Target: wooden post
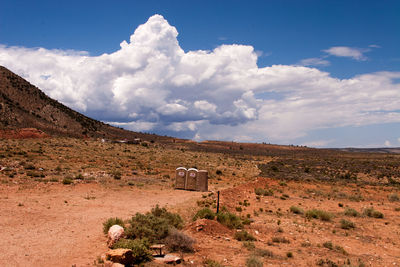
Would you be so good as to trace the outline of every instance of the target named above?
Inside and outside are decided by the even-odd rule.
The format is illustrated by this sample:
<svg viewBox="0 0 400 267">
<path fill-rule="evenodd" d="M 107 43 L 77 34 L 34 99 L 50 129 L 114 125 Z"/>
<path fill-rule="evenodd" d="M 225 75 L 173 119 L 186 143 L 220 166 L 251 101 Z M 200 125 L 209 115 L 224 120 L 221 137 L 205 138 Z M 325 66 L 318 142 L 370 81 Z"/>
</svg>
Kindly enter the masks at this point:
<svg viewBox="0 0 400 267">
<path fill-rule="evenodd" d="M 217 212 L 216 212 L 218 215 L 219 211 L 219 207 L 220 195 L 220 191 L 217 191 Z"/>
</svg>

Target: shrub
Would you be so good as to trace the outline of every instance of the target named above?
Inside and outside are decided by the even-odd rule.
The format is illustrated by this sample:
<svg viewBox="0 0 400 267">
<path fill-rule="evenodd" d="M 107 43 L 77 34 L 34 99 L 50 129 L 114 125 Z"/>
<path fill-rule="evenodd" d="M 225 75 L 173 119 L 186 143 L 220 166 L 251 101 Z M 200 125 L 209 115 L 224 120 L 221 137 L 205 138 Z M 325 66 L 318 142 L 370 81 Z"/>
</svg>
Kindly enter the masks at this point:
<svg viewBox="0 0 400 267">
<path fill-rule="evenodd" d="M 255 245 L 253 241 L 244 241 L 243 243 L 243 247 L 244 247 L 249 250 L 251 251 L 255 249 Z"/>
<path fill-rule="evenodd" d="M 37 168 L 32 164 L 27 164 L 29 165 L 25 165 L 24 168 L 27 170 L 34 170 Z"/>
<path fill-rule="evenodd" d="M 290 243 L 290 240 L 289 240 L 284 237 L 273 237 L 272 240 L 272 242 L 277 243 Z"/>
<path fill-rule="evenodd" d="M 215 217 L 215 213 L 211 210 L 208 208 L 203 208 L 197 212 L 193 218 L 193 222 L 194 221 L 198 219 L 206 219 L 213 220 Z"/>
<path fill-rule="evenodd" d="M 327 248 L 331 250 L 333 250 L 333 243 L 330 241 L 323 243 L 323 247 Z"/>
<path fill-rule="evenodd" d="M 355 224 L 352 222 L 348 220 L 343 219 L 342 218 L 340 222 L 340 226 L 342 229 L 346 229 L 346 230 L 355 228 Z"/>
<path fill-rule="evenodd" d="M 133 240 L 127 239 L 121 239 L 115 243 L 112 249 L 121 248 L 131 249 L 134 260 L 133 264 L 138 264 L 152 260 L 152 254 L 150 250 L 149 249 L 149 244 L 148 240 L 144 239 L 137 239 Z"/>
<path fill-rule="evenodd" d="M 172 229 L 166 239 L 166 244 L 168 248 L 172 251 L 190 252 L 194 252 L 193 246 L 195 242 L 195 240 L 194 239 L 179 231 L 175 229 Z"/>
<path fill-rule="evenodd" d="M 222 224 L 232 229 L 240 229 L 243 227 L 242 220 L 236 215 L 227 211 L 222 211 L 217 214 L 217 221 Z"/>
<path fill-rule="evenodd" d="M 123 220 L 117 217 L 113 218 L 110 218 L 106 220 L 103 224 L 103 230 L 104 234 L 107 234 L 110 227 L 114 225 L 119 225 L 124 228 L 125 228 L 125 224 L 124 224 Z"/>
<path fill-rule="evenodd" d="M 170 232 L 171 228 L 181 229 L 183 225 L 183 221 L 181 217 L 177 214 L 172 213 L 168 212 L 165 208 L 161 208 L 160 209 L 158 205 L 146 214 L 136 213 L 130 221 L 130 226 L 127 230 L 127 236 L 132 239 L 139 238 L 148 238 L 151 243 L 162 240 L 166 238 Z"/>
<path fill-rule="evenodd" d="M 112 174 L 112 175 L 115 180 L 120 180 L 122 176 L 122 175 L 120 171 L 114 171 Z"/>
<path fill-rule="evenodd" d="M 262 267 L 263 265 L 263 264 L 262 260 L 258 257 L 254 255 L 251 255 L 246 261 L 246 267 Z"/>
<path fill-rule="evenodd" d="M 216 170 L 216 174 L 218 175 L 222 175 L 222 171 L 220 170 Z"/>
<path fill-rule="evenodd" d="M 326 248 L 331 249 L 329 250 L 334 250 L 343 254 L 346 255 L 348 254 L 343 247 L 336 245 L 335 247 L 331 241 L 329 241 L 324 243 L 323 242 L 323 246 Z"/>
<path fill-rule="evenodd" d="M 290 209 L 291 212 L 297 214 L 304 214 L 304 210 L 300 208 L 295 206 L 291 206 Z"/>
<path fill-rule="evenodd" d="M 261 249 L 257 248 L 256 250 L 255 248 L 254 255 L 262 257 L 267 257 L 272 258 L 274 255 L 272 251 L 265 249 Z"/>
<path fill-rule="evenodd" d="M 373 209 L 375 208 L 372 207 L 364 209 L 363 214 L 366 216 L 376 218 L 382 218 L 385 216 L 380 212 Z"/>
<path fill-rule="evenodd" d="M 343 213 L 347 216 L 358 217 L 360 215 L 359 212 L 358 212 L 354 209 L 350 208 L 346 208 L 345 212 Z"/>
<path fill-rule="evenodd" d="M 256 195 L 259 196 L 271 196 L 273 195 L 273 191 L 271 189 L 255 188 L 254 190 Z"/>
<path fill-rule="evenodd" d="M 333 216 L 332 214 L 325 211 L 316 209 L 312 209 L 312 210 L 307 211 L 305 215 L 308 218 L 316 218 L 325 221 L 329 221 L 331 220 Z"/>
<path fill-rule="evenodd" d="M 73 183 L 73 180 L 69 178 L 64 178 L 62 181 L 63 184 L 68 185 Z"/>
<path fill-rule="evenodd" d="M 204 261 L 204 265 L 207 267 L 221 267 L 224 266 L 219 263 L 213 260 L 209 259 L 208 259 Z"/>
<path fill-rule="evenodd" d="M 388 196 L 389 201 L 393 202 L 400 201 L 400 197 L 399 196 L 397 193 L 393 193 Z"/>
<path fill-rule="evenodd" d="M 236 232 L 234 238 L 239 241 L 254 241 L 257 239 L 246 231 L 244 230 L 243 230 L 241 231 Z"/>
<path fill-rule="evenodd" d="M 288 258 L 292 258 L 293 257 L 293 253 L 291 252 L 287 252 L 286 255 Z"/>
<path fill-rule="evenodd" d="M 83 180 L 84 178 L 82 174 L 77 174 L 75 177 L 75 179 L 79 180 Z"/>
</svg>

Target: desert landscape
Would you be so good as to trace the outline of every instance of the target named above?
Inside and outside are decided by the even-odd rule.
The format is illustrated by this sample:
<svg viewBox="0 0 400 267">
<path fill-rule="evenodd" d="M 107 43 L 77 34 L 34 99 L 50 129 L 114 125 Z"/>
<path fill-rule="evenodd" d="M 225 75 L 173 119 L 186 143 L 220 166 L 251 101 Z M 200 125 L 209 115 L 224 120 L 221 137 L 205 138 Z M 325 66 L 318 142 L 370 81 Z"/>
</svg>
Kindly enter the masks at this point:
<svg viewBox="0 0 400 267">
<path fill-rule="evenodd" d="M 124 1 L 52 1 L 2 0 L 0 7 L 0 267 L 142 267 L 177 266 L 226 267 L 301 266 L 346 267 L 400 267 L 400 77 L 400 1 L 343 0 L 325 1 L 236 1 L 228 0 L 178 1 L 174 0 Z"/>
<path fill-rule="evenodd" d="M 184 220 L 183 232 L 194 239 L 193 252 L 180 252 L 184 265 L 199 266 L 245 266 L 250 259 L 268 266 L 395 266 L 400 262 L 399 235 L 400 199 L 398 183 L 399 154 L 358 153 L 284 146 L 222 142 L 206 142 L 198 143 L 175 139 L 173 143 L 144 142 L 135 144 L 105 142 L 100 139 L 86 139 L 59 137 L 18 139 L 1 139 L 0 161 L 1 165 L 1 228 L 2 251 L 0 261 L 2 265 L 25 266 L 29 265 L 88 266 L 103 266 L 101 256 L 108 250 L 102 224 L 109 218 L 117 217 L 128 221 L 136 212 L 144 213 L 159 205 L 179 214 Z M 209 192 L 174 190 L 175 169 L 179 165 L 209 170 Z M 216 213 L 216 191 L 220 191 L 220 207 L 239 217 L 238 225 L 233 226 L 208 217 L 192 219 L 198 211 L 206 208 Z M 236 234 L 245 231 L 250 235 L 242 238 Z"/>
</svg>

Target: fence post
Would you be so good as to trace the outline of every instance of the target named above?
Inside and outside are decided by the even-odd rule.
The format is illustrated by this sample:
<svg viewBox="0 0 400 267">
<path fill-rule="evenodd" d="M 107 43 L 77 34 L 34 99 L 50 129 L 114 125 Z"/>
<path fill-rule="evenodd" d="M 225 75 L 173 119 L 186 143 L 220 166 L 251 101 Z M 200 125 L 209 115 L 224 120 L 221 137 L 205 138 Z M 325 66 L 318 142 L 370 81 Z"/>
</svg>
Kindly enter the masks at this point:
<svg viewBox="0 0 400 267">
<path fill-rule="evenodd" d="M 220 191 L 217 191 L 217 212 L 216 212 L 218 215 L 219 211 L 219 207 L 220 195 Z"/>
</svg>

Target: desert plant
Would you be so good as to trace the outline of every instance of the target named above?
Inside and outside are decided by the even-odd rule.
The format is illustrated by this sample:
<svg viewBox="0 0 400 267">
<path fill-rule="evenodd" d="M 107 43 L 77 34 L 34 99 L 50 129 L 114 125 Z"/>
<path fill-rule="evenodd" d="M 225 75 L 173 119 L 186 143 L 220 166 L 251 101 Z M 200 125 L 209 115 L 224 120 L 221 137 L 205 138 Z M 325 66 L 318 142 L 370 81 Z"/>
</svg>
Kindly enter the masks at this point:
<svg viewBox="0 0 400 267">
<path fill-rule="evenodd" d="M 355 228 L 355 224 L 352 222 L 348 220 L 342 219 L 341 218 L 340 225 L 341 228 L 346 230 Z"/>
<path fill-rule="evenodd" d="M 400 201 L 400 198 L 398 194 L 397 193 L 393 193 L 389 195 L 388 196 L 389 201 L 393 202 Z"/>
<path fill-rule="evenodd" d="M 382 218 L 385 216 L 382 213 L 376 210 L 372 207 L 368 208 L 367 208 L 363 210 L 363 214 L 366 216 L 376 218 Z"/>
<path fill-rule="evenodd" d="M 287 252 L 286 255 L 288 258 L 292 258 L 293 257 L 293 253 L 291 252 Z"/>
<path fill-rule="evenodd" d="M 203 262 L 204 266 L 209 267 L 222 267 L 223 265 L 216 261 L 209 259 L 208 259 Z"/>
<path fill-rule="evenodd" d="M 272 242 L 277 243 L 290 243 L 290 240 L 289 240 L 284 237 L 272 237 Z"/>
<path fill-rule="evenodd" d="M 151 243 L 165 239 L 173 228 L 181 229 L 183 225 L 183 221 L 181 217 L 177 214 L 169 212 L 164 208 L 160 208 L 158 205 L 146 214 L 136 213 L 130 221 L 130 226 L 126 232 L 127 236 L 132 239 L 141 238 L 148 238 Z"/>
<path fill-rule="evenodd" d="M 253 241 L 244 241 L 243 243 L 243 247 L 244 247 L 250 251 L 251 251 L 255 249 L 255 245 Z"/>
<path fill-rule="evenodd" d="M 148 240 L 144 239 L 137 239 L 133 240 L 129 239 L 120 239 L 113 245 L 113 249 L 120 248 L 124 248 L 131 249 L 132 251 L 132 255 L 134 259 L 134 264 L 138 264 L 152 260 L 152 255 L 150 250 L 149 249 L 149 244 Z"/>
<path fill-rule="evenodd" d="M 73 180 L 70 178 L 67 177 L 63 179 L 62 182 L 63 184 L 68 185 L 73 183 Z"/>
<path fill-rule="evenodd" d="M 222 211 L 217 214 L 217 221 L 222 224 L 232 229 L 239 229 L 243 227 L 242 220 L 236 215 L 227 211 Z"/>
<path fill-rule="evenodd" d="M 343 254 L 346 255 L 348 254 L 343 247 L 336 245 L 332 245 L 334 244 L 330 241 L 326 241 L 328 242 L 324 242 L 323 245 L 326 249 L 327 248 L 331 250 L 334 250 Z"/>
<path fill-rule="evenodd" d="M 304 210 L 300 208 L 295 206 L 291 206 L 290 209 L 291 212 L 297 214 L 304 214 Z"/>
<path fill-rule="evenodd" d="M 262 257 L 267 257 L 272 258 L 274 255 L 272 251 L 265 249 L 256 248 L 254 251 L 254 255 Z"/>
<path fill-rule="evenodd" d="M 246 231 L 244 230 L 241 231 L 237 231 L 235 234 L 234 238 L 239 241 L 254 241 L 257 239 Z"/>
<path fill-rule="evenodd" d="M 103 230 L 104 234 L 107 234 L 110 227 L 114 225 L 119 225 L 124 228 L 125 228 L 125 224 L 124 224 L 123 220 L 117 217 L 113 218 L 110 218 L 106 220 L 103 224 Z"/>
<path fill-rule="evenodd" d="M 254 255 L 251 255 L 246 261 L 246 267 L 262 267 L 263 265 L 263 261 L 258 257 Z"/>
<path fill-rule="evenodd" d="M 198 219 L 206 219 L 213 220 L 215 217 L 215 213 L 211 210 L 208 208 L 204 208 L 197 211 L 197 212 L 193 218 L 193 222 L 194 221 Z"/>
<path fill-rule="evenodd" d="M 323 247 L 327 248 L 331 250 L 333 250 L 334 247 L 332 242 L 330 241 L 325 242 L 323 243 Z"/>
<path fill-rule="evenodd" d="M 195 242 L 195 240 L 182 232 L 175 229 L 172 229 L 167 237 L 165 242 L 167 246 L 171 251 L 192 252 L 194 251 L 193 246 Z"/>
<path fill-rule="evenodd" d="M 350 208 L 346 208 L 344 214 L 347 216 L 358 217 L 360 215 L 359 212 L 354 209 Z"/>
<path fill-rule="evenodd" d="M 312 209 L 312 210 L 307 211 L 305 215 L 308 218 L 316 218 L 325 221 L 329 221 L 331 220 L 333 216 L 332 214 L 325 211 L 316 209 Z"/>
</svg>

